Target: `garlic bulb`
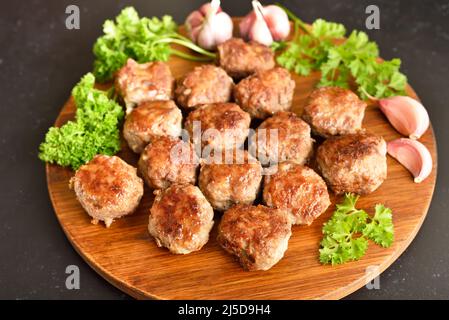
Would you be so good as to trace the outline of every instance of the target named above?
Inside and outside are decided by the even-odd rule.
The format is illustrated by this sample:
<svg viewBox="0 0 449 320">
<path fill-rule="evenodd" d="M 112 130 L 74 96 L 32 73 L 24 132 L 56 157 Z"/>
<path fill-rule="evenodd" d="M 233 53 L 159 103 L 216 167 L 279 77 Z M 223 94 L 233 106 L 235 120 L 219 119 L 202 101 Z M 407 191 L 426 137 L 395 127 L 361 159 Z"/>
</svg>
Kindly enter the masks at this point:
<svg viewBox="0 0 449 320">
<path fill-rule="evenodd" d="M 394 128 L 400 133 L 413 139 L 419 139 L 425 132 L 428 128 L 430 124 L 428 113 L 422 104 L 416 100 L 406 96 L 398 96 L 379 100 L 380 108 Z"/>
<path fill-rule="evenodd" d="M 430 175 L 432 168 L 432 158 L 430 152 L 423 144 L 418 141 L 406 138 L 401 138 L 387 143 L 388 154 L 399 161 L 402 165 L 410 171 L 414 177 L 414 183 L 420 183 Z"/>
<path fill-rule="evenodd" d="M 187 28 L 190 39 L 203 48 L 209 50 L 216 49 L 217 45 L 221 44 L 232 37 L 233 29 L 233 22 L 229 15 L 221 10 L 220 5 L 220 0 L 212 0 L 211 2 L 203 5 L 200 9 L 193 12 L 187 17 L 185 24 Z"/>
<path fill-rule="evenodd" d="M 286 39 L 290 32 L 290 23 L 287 15 L 283 9 L 275 5 L 262 6 L 259 1 L 255 0 L 252 3 L 253 9 L 241 22 L 239 26 L 241 36 L 248 40 L 253 40 L 268 46 L 272 44 L 273 41 L 278 41 Z"/>
<path fill-rule="evenodd" d="M 250 27 L 248 36 L 250 40 L 256 41 L 269 47 L 273 42 L 273 38 L 270 31 L 267 23 L 265 20 L 263 13 L 263 8 L 257 0 L 252 2 L 255 14 L 255 18 L 251 27 Z"/>
</svg>

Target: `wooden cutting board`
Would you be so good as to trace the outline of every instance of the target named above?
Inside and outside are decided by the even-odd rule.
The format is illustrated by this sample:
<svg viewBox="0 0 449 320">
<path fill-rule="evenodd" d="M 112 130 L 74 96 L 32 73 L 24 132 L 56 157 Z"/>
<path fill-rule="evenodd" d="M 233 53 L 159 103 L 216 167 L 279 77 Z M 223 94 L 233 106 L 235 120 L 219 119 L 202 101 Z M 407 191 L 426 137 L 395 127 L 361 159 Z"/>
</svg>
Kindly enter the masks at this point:
<svg viewBox="0 0 449 320">
<path fill-rule="evenodd" d="M 186 255 L 172 255 L 166 249 L 158 248 L 147 230 L 149 210 L 153 198 L 151 190 L 146 189 L 142 202 L 133 215 L 115 221 L 108 230 L 103 224 L 93 225 L 69 187 L 69 180 L 75 172 L 56 165 L 46 165 L 47 180 L 50 197 L 57 217 L 67 237 L 77 251 L 89 265 L 108 281 L 131 296 L 141 299 L 334 299 L 342 298 L 363 286 L 392 264 L 409 245 L 419 230 L 427 214 L 436 182 L 437 162 L 436 141 L 431 127 L 420 140 L 430 151 L 435 164 L 431 174 L 422 184 L 415 184 L 410 174 L 394 158 L 388 157 L 388 178 L 376 192 L 360 198 L 357 207 L 369 209 L 371 214 L 375 203 L 383 203 L 392 209 L 395 229 L 395 242 L 390 248 L 384 249 L 371 242 L 367 253 L 361 260 L 337 266 L 322 266 L 317 259 L 322 226 L 330 217 L 340 197 L 331 196 L 333 205 L 310 226 L 294 226 L 288 249 L 283 259 L 269 271 L 245 272 L 233 258 L 219 247 L 216 240 L 216 229 L 220 216 L 216 215 L 216 222 L 209 241 L 200 251 Z M 366 129 L 382 136 L 389 141 L 400 137 L 376 106 L 369 106 L 363 124 Z M 319 79 L 319 74 L 315 73 L 307 77 L 293 76 L 296 82 L 293 110 L 300 115 L 306 99 Z M 179 77 L 199 64 L 174 57 L 168 62 L 175 77 Z M 58 127 L 74 117 L 75 107 L 71 97 L 64 106 L 56 121 Z M 136 165 L 138 157 L 122 142 L 122 150 L 118 155 L 132 165 Z M 409 86 L 408 92 L 411 97 L 418 98 Z"/>
</svg>

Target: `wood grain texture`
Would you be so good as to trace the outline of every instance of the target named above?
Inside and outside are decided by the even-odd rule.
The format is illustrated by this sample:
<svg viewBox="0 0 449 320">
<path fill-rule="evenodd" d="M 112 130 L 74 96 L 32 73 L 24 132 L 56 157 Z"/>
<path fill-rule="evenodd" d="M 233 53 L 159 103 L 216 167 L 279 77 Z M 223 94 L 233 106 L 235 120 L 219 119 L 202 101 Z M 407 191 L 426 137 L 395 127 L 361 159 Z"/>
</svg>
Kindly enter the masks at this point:
<svg viewBox="0 0 449 320">
<path fill-rule="evenodd" d="M 108 281 L 131 296 L 142 299 L 339 299 L 353 292 L 370 281 L 394 262 L 413 240 L 425 218 L 430 204 L 436 180 L 437 162 L 436 144 L 432 128 L 419 140 L 428 147 L 435 163 L 430 177 L 420 184 L 415 184 L 409 172 L 392 158 L 388 156 L 388 178 L 379 189 L 370 195 L 361 197 L 357 206 L 371 210 L 376 203 L 383 203 L 392 209 L 395 228 L 395 241 L 390 248 L 384 249 L 371 242 L 367 253 L 361 260 L 338 266 L 322 266 L 317 259 L 322 226 L 330 217 L 334 209 L 334 204 L 342 199 L 331 195 L 333 205 L 310 226 L 294 226 L 288 249 L 283 259 L 269 271 L 245 272 L 233 258 L 219 247 L 216 241 L 216 230 L 220 216 L 216 215 L 216 222 L 209 241 L 201 251 L 182 256 L 170 254 L 165 248 L 158 248 L 147 230 L 149 210 L 153 198 L 151 190 L 147 189 L 139 207 L 133 215 L 115 221 L 108 230 L 103 224 L 93 225 L 68 185 L 74 171 L 54 165 L 46 165 L 49 194 L 57 217 L 68 239 L 87 263 Z M 389 141 L 400 137 L 376 106 L 368 106 L 363 127 L 374 133 L 379 134 Z M 293 110 L 300 115 L 307 97 L 319 79 L 319 74 L 315 73 L 307 77 L 294 76 L 296 83 Z M 198 64 L 174 57 L 168 62 L 176 79 Z M 56 122 L 58 126 L 73 118 L 75 107 L 71 97 L 63 108 Z M 122 142 L 123 149 L 118 155 L 132 165 L 137 165 L 137 156 Z M 378 266 L 378 271 L 367 275 L 365 270 L 370 266 Z M 416 98 L 414 91 L 409 86 L 408 93 Z"/>
</svg>

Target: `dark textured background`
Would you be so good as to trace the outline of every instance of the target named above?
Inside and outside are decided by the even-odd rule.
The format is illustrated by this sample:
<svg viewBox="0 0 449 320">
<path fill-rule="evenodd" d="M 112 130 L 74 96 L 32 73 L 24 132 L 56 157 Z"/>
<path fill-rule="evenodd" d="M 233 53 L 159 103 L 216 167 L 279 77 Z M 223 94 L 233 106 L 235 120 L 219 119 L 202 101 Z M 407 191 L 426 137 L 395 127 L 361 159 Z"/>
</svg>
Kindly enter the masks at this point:
<svg viewBox="0 0 449 320">
<path fill-rule="evenodd" d="M 0 11 L 0 95 L 1 99 L 0 138 L 1 161 L 0 174 L 2 181 L 0 187 L 0 298 L 17 299 L 124 299 L 128 297 L 110 285 L 92 270 L 77 254 L 66 239 L 54 215 L 47 192 L 44 165 L 37 158 L 37 148 L 49 126 L 51 126 L 72 88 L 83 74 L 91 70 L 93 58 L 91 52 L 92 45 L 101 32 L 101 24 L 105 19 L 114 17 L 125 5 L 133 4 L 143 16 L 172 14 L 178 22 L 182 23 L 187 14 L 204 1 L 145 0 L 141 1 L 2 1 Z M 349 299 L 394 299 L 449 298 L 449 232 L 448 149 L 449 93 L 448 68 L 449 59 L 449 1 L 335 1 L 300 0 L 283 2 L 306 21 L 310 22 L 319 17 L 343 23 L 350 29 L 365 29 L 365 7 L 370 4 L 377 4 L 381 11 L 381 30 L 367 32 L 378 42 L 383 58 L 401 57 L 404 71 L 428 109 L 437 137 L 439 157 L 439 168 L 436 192 L 427 218 L 419 234 L 408 249 L 380 278 L 381 290 L 362 289 L 350 296 Z M 81 30 L 65 30 L 65 7 L 70 4 L 77 4 L 81 10 Z M 65 289 L 65 267 L 72 264 L 78 265 L 81 272 L 81 289 L 72 291 Z M 223 0 L 224 8 L 232 15 L 243 15 L 250 9 L 250 1 Z"/>
</svg>

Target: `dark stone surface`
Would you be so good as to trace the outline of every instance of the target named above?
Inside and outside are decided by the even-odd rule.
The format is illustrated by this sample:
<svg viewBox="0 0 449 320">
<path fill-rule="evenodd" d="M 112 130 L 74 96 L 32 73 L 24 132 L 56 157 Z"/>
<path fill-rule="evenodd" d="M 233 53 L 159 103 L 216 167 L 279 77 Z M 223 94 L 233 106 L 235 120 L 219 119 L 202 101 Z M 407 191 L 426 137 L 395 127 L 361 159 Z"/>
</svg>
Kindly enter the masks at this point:
<svg viewBox="0 0 449 320">
<path fill-rule="evenodd" d="M 37 158 L 37 148 L 49 126 L 51 126 L 72 88 L 83 74 L 91 70 L 93 58 L 91 52 L 93 42 L 101 33 L 101 24 L 105 19 L 114 17 L 125 4 L 133 3 L 140 13 L 148 16 L 170 14 L 179 22 L 202 1 L 153 1 L 60 1 L 3 1 L 0 12 L 0 87 L 1 105 L 0 147 L 2 163 L 0 169 L 0 201 L 2 205 L 0 219 L 0 298 L 19 299 L 125 299 L 129 297 L 107 283 L 88 266 L 69 244 L 57 222 L 47 193 L 44 166 Z M 448 67 L 449 47 L 449 1 L 332 1 L 300 0 L 283 2 L 306 21 L 310 22 L 319 17 L 344 23 L 348 29 L 365 29 L 365 6 L 375 3 L 381 8 L 381 29 L 368 34 L 378 42 L 384 58 L 400 57 L 403 62 L 403 70 L 427 107 L 437 136 L 439 157 L 438 183 L 429 214 L 419 234 L 408 249 L 380 278 L 380 290 L 361 289 L 348 299 L 406 299 L 449 298 L 449 234 L 447 230 L 449 223 L 448 149 L 447 145 L 449 113 Z M 70 4 L 77 4 L 81 9 L 81 29 L 70 31 L 65 28 L 65 7 Z M 81 274 L 81 289 L 70 291 L 65 288 L 65 267 L 72 264 L 79 266 Z M 226 0 L 224 7 L 231 15 L 243 15 L 249 10 L 250 2 Z"/>
</svg>

